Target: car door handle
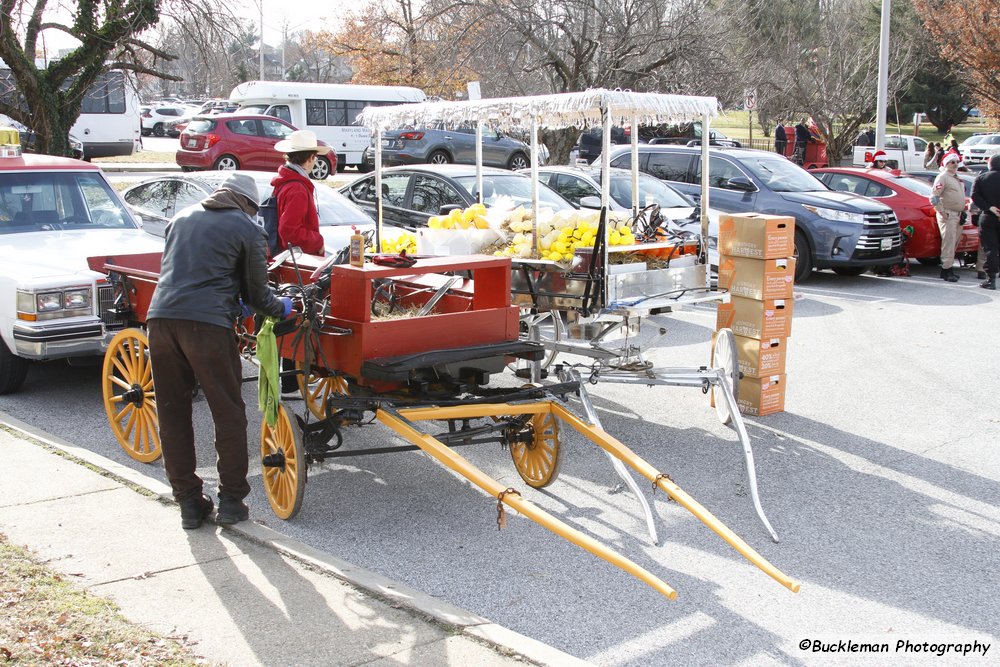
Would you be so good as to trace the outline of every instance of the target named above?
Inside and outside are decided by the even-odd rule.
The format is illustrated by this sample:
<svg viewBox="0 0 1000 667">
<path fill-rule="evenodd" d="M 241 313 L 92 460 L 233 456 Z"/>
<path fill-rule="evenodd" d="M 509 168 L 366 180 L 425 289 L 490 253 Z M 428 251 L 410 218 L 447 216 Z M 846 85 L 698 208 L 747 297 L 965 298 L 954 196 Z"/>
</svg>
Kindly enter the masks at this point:
<svg viewBox="0 0 1000 667">
<path fill-rule="evenodd" d="M 444 138 L 446 140 L 452 140 L 452 137 L 448 135 L 445 135 Z"/>
</svg>

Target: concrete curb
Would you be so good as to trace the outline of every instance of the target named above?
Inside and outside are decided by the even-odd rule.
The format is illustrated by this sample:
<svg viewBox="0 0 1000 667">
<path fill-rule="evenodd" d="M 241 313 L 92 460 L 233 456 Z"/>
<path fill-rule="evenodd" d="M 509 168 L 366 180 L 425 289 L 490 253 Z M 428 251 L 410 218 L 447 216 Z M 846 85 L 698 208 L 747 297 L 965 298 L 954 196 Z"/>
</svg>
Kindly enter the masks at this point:
<svg viewBox="0 0 1000 667">
<path fill-rule="evenodd" d="M 146 172 L 180 172 L 181 168 L 175 163 L 99 163 L 95 162 L 104 172 L 135 172 L 139 173 Z"/>
<path fill-rule="evenodd" d="M 592 663 L 577 658 L 539 641 L 515 632 L 461 608 L 417 590 L 283 535 L 264 525 L 252 521 L 225 528 L 251 541 L 343 581 L 375 597 L 405 608 L 477 641 L 490 645 L 503 654 L 517 656 L 544 667 L 592 667 Z M 70 457 L 103 471 L 113 478 L 144 490 L 165 502 L 174 503 L 169 485 L 88 450 L 77 446 L 0 411 L 0 424 L 23 437 L 64 453 Z"/>
</svg>

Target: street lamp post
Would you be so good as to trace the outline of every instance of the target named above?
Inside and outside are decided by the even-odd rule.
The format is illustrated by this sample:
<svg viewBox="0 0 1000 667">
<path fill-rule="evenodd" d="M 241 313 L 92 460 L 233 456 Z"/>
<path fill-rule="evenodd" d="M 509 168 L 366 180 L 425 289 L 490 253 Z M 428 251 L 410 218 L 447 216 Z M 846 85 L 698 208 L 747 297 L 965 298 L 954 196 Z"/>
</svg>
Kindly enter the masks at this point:
<svg viewBox="0 0 1000 667">
<path fill-rule="evenodd" d="M 877 99 L 876 134 L 875 150 L 884 149 L 885 143 L 886 117 L 888 100 L 887 99 L 887 91 L 890 27 L 891 0 L 882 0 L 881 11 L 881 27 L 880 36 Z"/>
<path fill-rule="evenodd" d="M 264 71 L 264 9 L 263 4 L 264 0 L 259 0 L 260 18 L 259 50 L 259 80 L 265 80 Z"/>
</svg>

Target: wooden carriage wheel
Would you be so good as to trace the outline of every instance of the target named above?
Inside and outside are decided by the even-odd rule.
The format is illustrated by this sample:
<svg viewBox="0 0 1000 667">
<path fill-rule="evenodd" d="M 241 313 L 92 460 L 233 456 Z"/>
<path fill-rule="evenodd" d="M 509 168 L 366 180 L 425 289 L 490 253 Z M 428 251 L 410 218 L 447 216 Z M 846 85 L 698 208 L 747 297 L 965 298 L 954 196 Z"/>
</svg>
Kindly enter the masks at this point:
<svg viewBox="0 0 1000 667">
<path fill-rule="evenodd" d="M 534 488 L 542 488 L 553 482 L 558 475 L 560 447 L 559 426 L 555 416 L 548 412 L 533 415 L 529 425 L 532 432 L 532 439 L 530 443 L 515 442 L 510 444 L 510 451 L 517 472 L 528 485 Z"/>
<path fill-rule="evenodd" d="M 114 435 L 127 454 L 134 459 L 146 463 L 154 461 L 161 456 L 155 395 L 148 349 L 148 338 L 141 329 L 124 329 L 114 336 L 105 354 L 102 375 L 102 390 L 106 413 Z"/>
<path fill-rule="evenodd" d="M 307 469 L 299 429 L 291 420 L 288 412 L 281 405 L 275 426 L 270 428 L 264 420 L 261 427 L 261 456 L 264 487 L 269 502 L 275 515 L 286 520 L 293 518 L 299 512 L 303 500 L 307 475 Z"/>
<path fill-rule="evenodd" d="M 314 372 L 309 375 L 308 380 L 303 374 L 295 375 L 302 397 L 311 413 L 318 419 L 324 419 L 326 415 L 326 403 L 331 394 L 348 395 L 348 385 L 346 379 L 341 376 L 331 375 L 327 376 L 319 375 Z M 302 370 L 303 365 L 301 361 L 296 361 L 296 370 Z"/>
<path fill-rule="evenodd" d="M 738 400 L 740 375 L 738 353 L 733 332 L 727 328 L 717 331 L 714 346 L 712 352 L 712 365 L 722 371 L 728 382 L 734 399 Z M 718 418 L 725 425 L 731 424 L 732 416 L 727 403 L 722 395 L 720 387 L 712 386 L 712 397 Z"/>
</svg>

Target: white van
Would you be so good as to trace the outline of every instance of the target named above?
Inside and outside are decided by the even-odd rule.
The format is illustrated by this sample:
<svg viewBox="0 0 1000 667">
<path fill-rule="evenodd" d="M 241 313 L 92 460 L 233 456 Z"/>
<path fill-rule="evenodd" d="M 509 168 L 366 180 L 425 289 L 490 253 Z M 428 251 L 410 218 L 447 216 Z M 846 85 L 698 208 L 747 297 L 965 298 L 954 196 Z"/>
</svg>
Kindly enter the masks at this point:
<svg viewBox="0 0 1000 667">
<path fill-rule="evenodd" d="M 239 105 L 239 112 L 260 113 L 282 119 L 300 129 L 307 129 L 316 133 L 317 137 L 333 147 L 337 154 L 339 169 L 349 166 L 363 167 L 362 154 L 371 141 L 369 129 L 353 124 L 358 114 L 367 106 L 382 106 L 426 101 L 426 95 L 419 89 L 408 87 L 265 81 L 250 81 L 236 86 L 230 96 L 230 101 Z"/>
<path fill-rule="evenodd" d="M 133 154 L 140 144 L 141 138 L 140 103 L 133 84 L 122 70 L 112 70 L 99 76 L 98 80 L 88 90 L 82 102 L 80 115 L 69 132 L 82 142 L 85 159 Z"/>
<path fill-rule="evenodd" d="M 69 134 L 81 142 L 85 159 L 126 155 L 131 155 L 140 147 L 141 137 L 139 99 L 135 91 L 134 81 L 122 70 L 112 70 L 101 74 L 85 94 L 78 119 L 70 129 Z M 0 83 L 16 90 L 16 85 L 10 72 L 0 61 Z"/>
</svg>

